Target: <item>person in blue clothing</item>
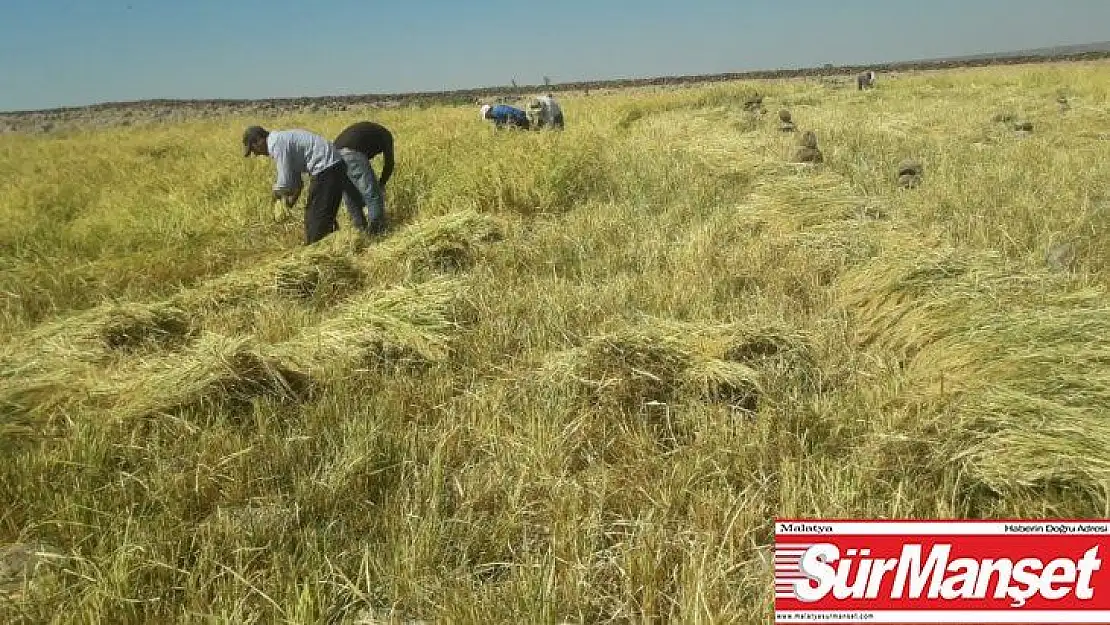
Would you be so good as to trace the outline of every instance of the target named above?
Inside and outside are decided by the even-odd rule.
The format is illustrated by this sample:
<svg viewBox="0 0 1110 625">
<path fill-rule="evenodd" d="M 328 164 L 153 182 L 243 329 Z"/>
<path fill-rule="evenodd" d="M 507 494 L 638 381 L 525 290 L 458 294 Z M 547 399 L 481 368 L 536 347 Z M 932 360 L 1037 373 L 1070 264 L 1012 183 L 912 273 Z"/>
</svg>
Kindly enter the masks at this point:
<svg viewBox="0 0 1110 625">
<path fill-rule="evenodd" d="M 526 130 L 530 129 L 530 122 L 526 112 L 511 106 L 500 104 L 495 106 L 487 105 L 482 106 L 481 111 L 482 118 L 493 122 L 496 128 L 500 129 L 508 127 L 514 127 Z"/>
</svg>

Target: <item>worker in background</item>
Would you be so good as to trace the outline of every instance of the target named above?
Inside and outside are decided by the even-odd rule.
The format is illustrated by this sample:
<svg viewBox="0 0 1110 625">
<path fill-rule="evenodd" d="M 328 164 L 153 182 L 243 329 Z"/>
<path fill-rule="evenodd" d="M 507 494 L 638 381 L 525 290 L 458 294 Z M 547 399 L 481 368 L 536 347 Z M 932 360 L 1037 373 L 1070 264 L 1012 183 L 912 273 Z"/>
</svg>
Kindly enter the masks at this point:
<svg viewBox="0 0 1110 625">
<path fill-rule="evenodd" d="M 532 128 L 537 129 L 549 128 L 563 130 L 565 126 L 563 113 L 559 104 L 549 92 L 532 100 L 529 105 L 528 112 Z"/>
<path fill-rule="evenodd" d="M 526 130 L 530 128 L 530 123 L 526 112 L 511 106 L 501 104 L 493 106 L 487 104 L 481 107 L 481 116 L 482 118 L 493 122 L 495 127 L 499 129 L 510 128 L 518 128 Z"/>
</svg>

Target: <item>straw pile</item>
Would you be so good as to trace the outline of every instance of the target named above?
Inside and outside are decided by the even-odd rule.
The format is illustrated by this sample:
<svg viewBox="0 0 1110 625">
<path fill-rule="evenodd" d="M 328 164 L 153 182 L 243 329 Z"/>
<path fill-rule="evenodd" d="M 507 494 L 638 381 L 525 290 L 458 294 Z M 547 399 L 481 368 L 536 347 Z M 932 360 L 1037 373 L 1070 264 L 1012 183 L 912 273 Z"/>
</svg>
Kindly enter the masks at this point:
<svg viewBox="0 0 1110 625">
<path fill-rule="evenodd" d="M 181 354 L 143 361 L 119 369 L 94 387 L 90 395 L 96 405 L 124 418 L 146 417 L 192 411 L 210 411 L 240 406 L 262 396 L 292 403 L 307 400 L 332 374 L 360 366 L 392 367 L 444 360 L 449 352 L 449 331 L 455 326 L 450 318 L 451 306 L 462 291 L 458 282 L 440 280 L 363 296 L 341 308 L 336 316 L 286 342 L 267 346 L 247 337 L 230 337 L 208 332 Z"/>
<path fill-rule="evenodd" d="M 939 472 L 957 461 L 970 484 L 1007 497 L 1043 497 L 1046 488 L 1099 494 L 1110 479 L 1110 435 L 1104 426 L 1110 400 L 1110 305 L 1103 288 L 1076 289 L 1067 278 L 1053 274 L 1020 274 L 990 255 L 922 248 L 905 250 L 882 268 L 869 267 L 843 282 L 842 302 L 856 315 L 857 340 L 880 356 L 897 358 L 906 376 L 891 404 L 909 415 L 899 439 L 929 441 L 926 460 Z"/>
<path fill-rule="evenodd" d="M 415 224 L 389 240 L 374 254 L 391 260 L 404 262 L 409 275 L 417 275 L 426 270 L 437 272 L 448 272 L 469 268 L 477 259 L 480 245 L 497 241 L 503 237 L 503 226 L 497 218 L 470 209 L 451 213 Z"/>
<path fill-rule="evenodd" d="M 357 257 L 367 244 L 357 234 L 335 233 L 316 244 L 299 249 L 293 253 L 247 269 L 229 272 L 179 294 L 171 301 L 174 305 L 192 312 L 206 312 L 268 297 L 290 298 L 328 304 L 336 302 L 359 288 L 363 282 L 363 274 Z"/>
<path fill-rule="evenodd" d="M 806 337 L 773 325 L 715 324 L 645 319 L 642 323 L 607 334 L 591 337 L 583 346 L 557 354 L 547 363 L 541 375 L 552 381 L 570 381 L 584 391 L 589 402 L 623 411 L 636 411 L 646 403 L 693 399 L 714 403 L 724 403 L 739 409 L 755 411 L 760 397 L 765 393 L 768 381 L 776 382 L 801 373 L 808 377 L 815 366 Z"/>
<path fill-rule="evenodd" d="M 106 306 L 36 330 L 0 350 L 0 408 L 6 428 L 29 416 L 45 416 L 64 409 L 68 412 L 81 408 L 106 411 L 124 418 L 233 407 L 259 397 L 301 402 L 335 370 L 363 366 L 382 368 L 417 366 L 446 359 L 461 291 L 459 282 L 439 279 L 365 295 L 339 309 L 335 316 L 280 345 L 263 345 L 248 337 L 232 337 L 206 331 L 185 347 L 184 343 L 196 334 L 187 312 L 174 304 Z M 254 273 L 240 272 L 194 292 L 193 303 L 203 306 L 222 300 L 230 291 L 283 294 L 299 298 L 330 299 L 359 284 L 360 272 L 350 256 L 334 256 L 332 250 L 320 247 L 274 263 Z M 465 218 L 454 222 L 454 233 L 477 240 L 488 237 L 492 230 Z M 434 246 L 439 239 L 426 233 L 424 240 Z M 419 234 L 401 243 L 416 246 Z M 180 352 L 166 352 L 169 347 L 184 347 Z"/>
<path fill-rule="evenodd" d="M 157 302 L 149 304 L 105 304 L 58 321 L 36 327 L 3 348 L 5 360 L 31 362 L 47 366 L 64 366 L 66 362 L 76 361 L 94 363 L 103 362 L 117 352 L 131 352 L 140 348 L 163 349 L 175 347 L 186 341 L 194 333 L 190 318 L 185 311 L 168 303 Z"/>
<path fill-rule="evenodd" d="M 610 403 L 622 408 L 636 410 L 646 402 L 670 402 L 679 389 L 682 375 L 691 364 L 692 357 L 680 342 L 671 337 L 660 336 L 641 329 L 630 329 L 608 335 L 592 337 L 585 346 L 566 353 L 555 363 L 557 367 L 580 383 L 592 396 L 596 403 Z"/>
<path fill-rule="evenodd" d="M 150 304 L 106 304 L 55 322 L 37 327 L 0 348 L 0 411 L 9 415 L 45 415 L 69 406 L 81 395 L 83 382 L 95 377 L 96 368 L 121 357 L 142 352 L 179 348 L 193 336 L 194 330 L 186 313 L 180 309 L 165 303 Z"/>
<path fill-rule="evenodd" d="M 140 363 L 136 368 L 120 372 L 97 389 L 96 394 L 112 397 L 112 413 L 123 418 L 146 417 L 192 410 L 208 411 L 249 403 L 252 399 L 263 396 L 292 401 L 304 400 L 312 391 L 313 379 L 274 356 L 273 350 L 244 337 L 230 337 L 208 333 L 201 336 L 191 348 L 177 357 Z"/>
<path fill-rule="evenodd" d="M 274 268 L 272 285 L 277 295 L 288 298 L 304 300 L 314 300 L 325 303 L 331 303 L 338 300 L 357 289 L 362 283 L 362 273 L 351 256 L 343 255 L 333 255 L 327 251 L 310 248 L 308 252 L 280 262 Z"/>
<path fill-rule="evenodd" d="M 741 365 L 748 371 L 757 371 L 765 388 L 782 385 L 811 388 L 819 373 L 816 351 L 812 337 L 777 320 L 752 318 L 744 321 L 725 324 L 714 324 L 653 319 L 647 321 L 660 332 L 674 336 L 681 336 L 691 352 L 698 355 L 700 363 L 712 363 L 709 369 L 724 370 L 718 363 Z M 745 370 L 735 369 L 740 374 Z"/>
<path fill-rule="evenodd" d="M 453 307 L 462 294 L 462 285 L 457 281 L 441 278 L 415 285 L 392 288 L 384 292 L 368 294 L 349 303 L 332 318 L 277 348 L 284 359 L 318 375 L 324 375 L 331 368 L 371 367 L 388 369 L 419 367 L 446 359 L 450 352 L 450 333 L 457 326 L 452 317 Z"/>
<path fill-rule="evenodd" d="M 130 351 L 140 347 L 147 346 L 158 348 L 167 348 L 179 345 L 193 333 L 190 319 L 186 312 L 167 303 L 115 305 L 105 311 L 99 320 L 86 330 L 86 336 L 95 334 L 102 344 L 112 350 Z"/>
<path fill-rule="evenodd" d="M 86 371 L 92 369 L 86 365 L 83 372 L 75 366 L 68 369 L 52 369 L 36 368 L 33 364 L 15 365 L 11 363 L 0 363 L 0 434 L 10 431 L 22 430 L 29 426 L 29 419 L 47 416 L 65 408 L 74 401 L 74 391 L 78 379 L 87 379 Z"/>
<path fill-rule="evenodd" d="M 691 394 L 713 403 L 720 403 L 749 412 L 756 412 L 759 399 L 763 393 L 760 374 L 754 368 L 738 363 L 712 359 L 705 359 L 696 362 L 683 373 L 682 381 L 684 389 Z"/>
</svg>

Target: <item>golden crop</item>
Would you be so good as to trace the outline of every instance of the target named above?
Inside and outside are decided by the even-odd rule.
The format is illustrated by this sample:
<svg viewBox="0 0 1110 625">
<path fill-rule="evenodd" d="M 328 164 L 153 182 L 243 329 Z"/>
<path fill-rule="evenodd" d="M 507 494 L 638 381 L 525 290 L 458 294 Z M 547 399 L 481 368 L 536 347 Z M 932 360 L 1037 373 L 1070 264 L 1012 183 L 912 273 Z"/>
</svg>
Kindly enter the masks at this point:
<svg viewBox="0 0 1110 625">
<path fill-rule="evenodd" d="M 773 594 L 770 552 L 774 517 L 956 518 L 1105 516 L 1110 505 L 1110 129 L 1110 64 L 1094 62 L 884 76 L 874 92 L 816 79 L 562 96 L 568 129 L 562 133 L 494 132 L 471 107 L 375 110 L 264 119 L 233 118 L 0 139 L 0 622 L 352 623 L 429 621 L 451 623 L 768 622 Z M 356 239 L 342 208 L 340 234 L 303 249 L 299 219 L 275 221 L 269 198 L 273 164 L 240 156 L 239 135 L 247 124 L 310 129 L 331 136 L 358 119 L 376 119 L 395 131 L 399 162 L 386 199 L 396 230 L 379 242 Z M 815 133 L 824 162 L 795 165 L 791 157 L 803 132 Z M 902 188 L 898 168 L 908 158 L 924 168 L 914 187 Z M 758 89 L 768 113 L 760 117 L 743 104 Z M 797 133 L 780 132 L 778 110 L 789 109 Z"/>
</svg>

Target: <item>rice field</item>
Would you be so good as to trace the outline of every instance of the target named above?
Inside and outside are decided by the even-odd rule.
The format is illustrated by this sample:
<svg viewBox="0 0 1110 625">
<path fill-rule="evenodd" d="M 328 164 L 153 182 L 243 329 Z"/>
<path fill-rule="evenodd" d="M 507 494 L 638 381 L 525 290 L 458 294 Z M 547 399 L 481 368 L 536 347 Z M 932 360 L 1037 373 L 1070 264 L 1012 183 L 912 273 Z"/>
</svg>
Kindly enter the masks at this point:
<svg viewBox="0 0 1110 625">
<path fill-rule="evenodd" d="M 875 91 L 857 92 L 853 82 L 805 79 L 560 96 L 568 124 L 565 133 L 494 132 L 468 105 L 237 117 L 36 135 L 0 135 L 0 573 L 0 623 L 769 623 L 772 600 L 773 518 L 1089 518 L 1110 516 L 1110 130 L 1110 63 L 1084 62 L 882 75 Z M 342 208 L 339 233 L 305 249 L 299 217 L 276 221 L 269 200 L 273 163 L 241 156 L 239 138 L 245 125 L 308 128 L 330 137 L 361 118 L 385 123 L 398 139 L 397 168 L 385 198 L 396 229 L 380 241 L 357 238 Z M 792 163 L 802 133 L 813 131 L 823 158 L 817 164 Z M 899 184 L 899 163 L 917 159 L 924 173 L 911 189 Z M 788 109 L 798 132 L 781 132 L 778 110 Z M 765 115 L 744 106 L 758 92 Z"/>
</svg>

